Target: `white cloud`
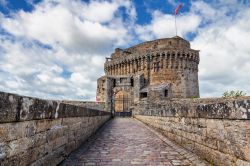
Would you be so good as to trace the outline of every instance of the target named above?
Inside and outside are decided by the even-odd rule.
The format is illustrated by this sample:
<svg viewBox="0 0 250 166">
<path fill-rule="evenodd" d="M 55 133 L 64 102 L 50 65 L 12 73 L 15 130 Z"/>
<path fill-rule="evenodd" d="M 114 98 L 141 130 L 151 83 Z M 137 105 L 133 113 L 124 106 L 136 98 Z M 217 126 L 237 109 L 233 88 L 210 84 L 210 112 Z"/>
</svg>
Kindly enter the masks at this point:
<svg viewBox="0 0 250 166">
<path fill-rule="evenodd" d="M 90 4 L 83 7 L 83 17 L 89 20 L 99 22 L 108 22 L 112 20 L 114 16 L 114 13 L 118 10 L 119 6 L 117 3 L 107 2 L 109 1 L 104 2 L 94 1 L 95 2 L 91 3 Z"/>
<path fill-rule="evenodd" d="M 249 28 L 250 16 L 250 9 L 235 5 L 234 12 L 237 8 L 241 8 L 240 12 L 236 12 L 233 16 L 226 14 L 232 9 L 226 8 L 222 5 L 223 10 L 222 14 L 213 14 L 217 16 L 212 18 L 212 22 L 208 25 L 204 27 L 199 28 L 199 32 L 197 36 L 192 43 L 193 48 L 201 50 L 200 54 L 201 58 L 200 69 L 200 82 L 201 92 L 203 97 L 216 96 L 221 96 L 224 91 L 229 90 L 242 90 L 250 94 L 250 89 L 248 85 L 250 81 L 250 79 L 248 71 L 250 71 L 250 48 L 247 46 L 250 41 L 250 32 Z M 215 11 L 212 6 L 207 4 L 199 9 L 201 10 L 207 9 Z M 212 13 L 202 13 L 202 16 L 205 20 Z"/>
<path fill-rule="evenodd" d="M 3 28 L 17 36 L 23 37 L 27 37 L 32 40 L 37 40 L 45 44 L 54 45 L 59 45 L 70 51 L 90 52 L 103 51 L 107 51 L 107 48 L 110 48 L 114 42 L 118 42 L 120 44 L 124 44 L 127 38 L 127 31 L 121 22 L 114 20 L 117 24 L 116 26 L 107 25 L 103 25 L 101 21 L 107 21 L 106 17 L 105 19 L 99 20 L 89 20 L 89 17 L 92 17 L 92 13 L 88 13 L 87 6 L 82 5 L 82 11 L 87 13 L 85 14 L 81 15 L 82 14 L 76 15 L 72 10 L 70 4 L 65 5 L 65 3 L 55 5 L 51 5 L 50 2 L 46 3 L 45 2 L 35 7 L 37 8 L 31 13 L 21 11 L 20 13 L 14 14 L 13 18 L 6 18 L 3 23 Z M 101 11 L 98 6 L 93 5 L 90 10 L 94 11 L 94 7 L 97 7 L 97 9 L 100 13 L 104 12 L 110 8 L 104 5 Z M 109 22 L 114 16 L 114 12 L 113 14 L 108 20 Z M 86 18 L 86 14 L 91 14 Z M 96 3 L 95 1 L 92 3 Z"/>
<path fill-rule="evenodd" d="M 103 64 L 105 59 L 115 47 L 126 44 L 131 37 L 129 28 L 134 22 L 136 14 L 133 4 L 129 0 L 123 1 L 118 0 L 108 1 L 93 1 L 87 3 L 77 0 L 46 0 L 37 4 L 30 1 L 34 8 L 31 12 L 19 11 L 16 13 L 11 13 L 9 17 L 1 16 L 0 26 L 11 35 L 0 36 L 0 78 L 1 90 L 33 96 L 45 98 L 89 99 L 95 99 L 96 79 L 103 74 Z M 120 8 L 124 8 L 128 17 L 124 18 Z"/>
<path fill-rule="evenodd" d="M 165 14 L 159 11 L 155 11 L 152 16 L 152 19 L 150 24 L 142 26 L 141 25 L 137 26 L 136 31 L 140 38 L 140 39 L 145 40 L 152 40 L 150 39 L 169 37 L 175 36 L 175 20 L 174 16 L 169 14 Z M 179 16 L 177 16 L 176 20 L 177 24 L 177 28 L 178 36 L 184 36 L 190 32 L 195 32 L 201 21 L 201 18 L 197 15 L 190 13 L 187 14 Z"/>
</svg>

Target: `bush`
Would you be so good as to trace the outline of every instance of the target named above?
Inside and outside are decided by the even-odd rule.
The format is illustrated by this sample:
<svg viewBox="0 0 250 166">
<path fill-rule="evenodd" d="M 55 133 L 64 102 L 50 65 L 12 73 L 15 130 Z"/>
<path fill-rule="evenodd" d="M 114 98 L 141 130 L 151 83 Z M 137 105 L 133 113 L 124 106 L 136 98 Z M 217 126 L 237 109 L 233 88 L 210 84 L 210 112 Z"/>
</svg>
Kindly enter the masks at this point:
<svg viewBox="0 0 250 166">
<path fill-rule="evenodd" d="M 247 96 L 245 95 L 247 94 L 242 91 L 238 91 L 240 90 L 235 91 L 231 90 L 233 91 L 227 91 L 223 93 L 223 97 L 225 98 L 232 97 L 236 97 Z"/>
</svg>

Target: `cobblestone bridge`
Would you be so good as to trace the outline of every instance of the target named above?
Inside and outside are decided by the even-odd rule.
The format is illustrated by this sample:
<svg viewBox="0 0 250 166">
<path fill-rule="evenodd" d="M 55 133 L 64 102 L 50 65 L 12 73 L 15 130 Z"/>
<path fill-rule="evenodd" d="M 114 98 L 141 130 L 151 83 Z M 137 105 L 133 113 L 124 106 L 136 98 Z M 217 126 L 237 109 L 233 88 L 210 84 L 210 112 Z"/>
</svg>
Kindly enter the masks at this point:
<svg viewBox="0 0 250 166">
<path fill-rule="evenodd" d="M 195 155 L 185 150 L 172 142 L 154 130 L 150 128 L 144 124 L 132 118 L 115 118 L 107 123 L 99 130 L 97 134 L 92 137 L 89 141 L 84 144 L 76 151 L 70 155 L 68 159 L 64 161 L 61 165 L 65 166 L 68 165 L 84 165 L 88 166 L 92 165 L 107 166 L 115 165 L 113 166 L 145 165 L 159 166 L 162 165 L 166 166 L 179 165 L 208 165 L 203 161 L 202 161 Z"/>
</svg>

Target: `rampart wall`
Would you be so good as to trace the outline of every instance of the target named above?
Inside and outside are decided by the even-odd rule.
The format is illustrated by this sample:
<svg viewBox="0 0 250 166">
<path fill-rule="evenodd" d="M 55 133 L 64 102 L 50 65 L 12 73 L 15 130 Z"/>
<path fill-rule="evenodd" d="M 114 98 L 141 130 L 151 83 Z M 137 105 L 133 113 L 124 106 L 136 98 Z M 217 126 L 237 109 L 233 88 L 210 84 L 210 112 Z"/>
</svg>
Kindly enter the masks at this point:
<svg viewBox="0 0 250 166">
<path fill-rule="evenodd" d="M 105 102 L 101 102 L 87 101 L 75 101 L 71 100 L 73 101 L 68 100 L 70 101 L 64 100 L 66 101 L 62 101 L 62 103 L 74 105 L 83 107 L 87 108 L 94 109 L 102 111 L 105 110 Z"/>
<path fill-rule="evenodd" d="M 157 129 L 167 137 L 189 150 L 196 153 L 214 165 L 233 166 L 233 165 L 244 166 L 250 165 L 250 97 L 243 97 L 245 98 L 227 99 L 220 98 L 216 99 L 175 99 L 168 101 L 160 101 L 156 102 L 144 101 L 140 101 L 136 106 L 134 110 L 134 117 L 147 124 Z"/>
<path fill-rule="evenodd" d="M 0 165 L 56 165 L 66 158 L 68 154 L 77 148 L 104 123 L 110 118 L 110 113 L 108 112 L 98 110 L 84 107 L 62 103 L 58 101 L 45 100 L 0 92 Z"/>
</svg>

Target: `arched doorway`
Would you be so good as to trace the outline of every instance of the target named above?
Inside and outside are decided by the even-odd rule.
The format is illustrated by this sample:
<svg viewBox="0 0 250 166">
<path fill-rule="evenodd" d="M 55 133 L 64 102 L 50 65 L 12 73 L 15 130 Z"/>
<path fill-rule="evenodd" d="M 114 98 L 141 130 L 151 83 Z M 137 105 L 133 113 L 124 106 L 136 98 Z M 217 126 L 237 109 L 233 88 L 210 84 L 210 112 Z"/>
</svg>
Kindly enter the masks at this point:
<svg viewBox="0 0 250 166">
<path fill-rule="evenodd" d="M 131 98 L 129 94 L 125 91 L 122 90 L 118 92 L 115 95 L 114 101 L 115 115 L 118 116 L 131 116 L 131 111 L 129 110 L 131 103 Z"/>
</svg>

